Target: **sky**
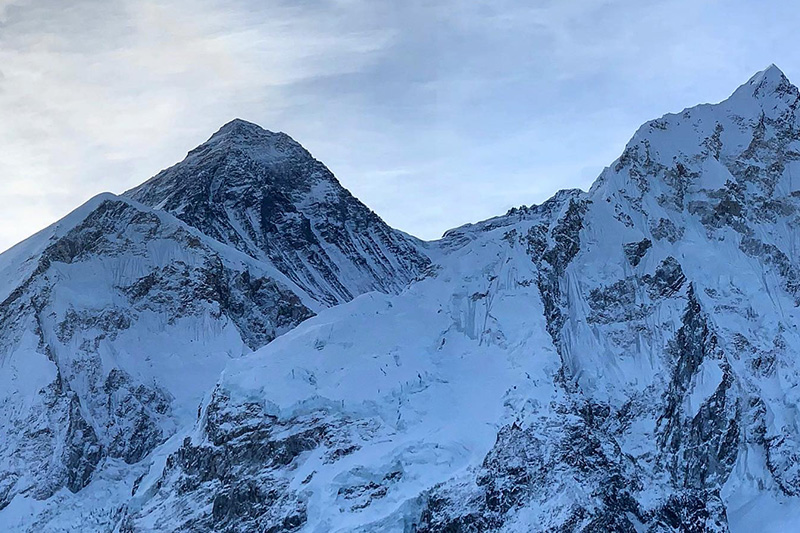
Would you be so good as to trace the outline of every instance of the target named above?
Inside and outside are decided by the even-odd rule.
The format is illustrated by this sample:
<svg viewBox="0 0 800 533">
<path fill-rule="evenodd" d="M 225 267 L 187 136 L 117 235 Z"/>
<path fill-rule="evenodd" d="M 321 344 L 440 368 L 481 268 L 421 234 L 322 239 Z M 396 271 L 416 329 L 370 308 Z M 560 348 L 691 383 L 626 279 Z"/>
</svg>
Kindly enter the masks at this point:
<svg viewBox="0 0 800 533">
<path fill-rule="evenodd" d="M 121 193 L 177 162 L 229 120 L 237 117 L 292 136 L 335 173 L 340 182 L 393 226 L 425 239 L 437 238 L 449 228 L 501 214 L 513 206 L 541 203 L 560 188 L 588 188 L 644 121 L 700 103 L 721 101 L 756 72 L 775 62 L 791 80 L 800 81 L 800 56 L 796 52 L 796 30 L 800 25 L 800 11 L 792 1 L 712 0 L 392 0 L 162 0 L 0 0 L 0 250 L 47 226 L 99 192 Z"/>
</svg>

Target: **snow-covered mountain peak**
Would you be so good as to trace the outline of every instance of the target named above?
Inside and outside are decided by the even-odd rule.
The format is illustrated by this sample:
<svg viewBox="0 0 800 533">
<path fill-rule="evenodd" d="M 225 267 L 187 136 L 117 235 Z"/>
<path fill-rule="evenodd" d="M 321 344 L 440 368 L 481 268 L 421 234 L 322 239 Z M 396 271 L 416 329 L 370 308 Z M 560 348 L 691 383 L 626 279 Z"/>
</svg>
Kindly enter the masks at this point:
<svg viewBox="0 0 800 533">
<path fill-rule="evenodd" d="M 235 135 L 245 135 L 254 133 L 269 132 L 269 131 L 254 123 L 239 118 L 235 118 L 220 127 L 217 133 L 213 134 L 212 138 L 222 135 L 230 134 Z"/>
<path fill-rule="evenodd" d="M 264 164 L 275 164 L 287 158 L 306 159 L 313 159 L 310 153 L 291 137 L 283 132 L 275 132 L 262 128 L 256 124 L 237 118 L 225 124 L 205 143 L 189 153 L 205 158 L 213 151 L 222 151 L 242 157 L 250 158 Z"/>
<path fill-rule="evenodd" d="M 725 196 L 727 190 L 745 192 L 749 203 L 777 198 L 792 193 L 796 188 L 792 177 L 800 168 L 795 168 L 800 152 L 800 140 L 797 108 L 800 101 L 800 91 L 773 65 L 754 76 L 725 100 L 717 104 L 703 104 L 647 122 L 638 130 L 616 162 L 601 175 L 591 190 L 602 200 L 614 194 L 632 206 L 626 209 L 619 203 L 617 209 L 653 214 L 665 209 L 681 211 L 689 208 L 693 201 L 709 201 L 708 196 L 716 197 Z"/>
<path fill-rule="evenodd" d="M 126 195 L 154 208 L 166 210 L 200 231 L 257 259 L 269 262 L 295 282 L 300 289 L 324 306 L 347 301 L 360 294 L 374 290 L 397 292 L 422 272 L 429 261 L 412 239 L 388 226 L 374 213 L 346 190 L 328 169 L 288 135 L 265 130 L 254 124 L 238 119 L 225 125 L 205 143 L 188 154 L 184 161 L 160 173 Z"/>
<path fill-rule="evenodd" d="M 778 66 L 772 64 L 767 68 L 758 72 L 752 76 L 749 80 L 735 91 L 729 100 L 736 101 L 747 97 L 754 98 L 763 102 L 768 109 L 770 105 L 779 103 L 769 99 L 776 100 L 775 99 L 790 103 L 797 98 L 798 90 L 788 79 Z"/>
<path fill-rule="evenodd" d="M 341 188 L 336 178 L 299 143 L 283 132 L 273 132 L 241 119 L 234 119 L 224 125 L 205 142 L 189 152 L 183 161 L 161 172 L 143 184 L 124 194 L 139 199 L 148 204 L 174 212 L 196 209 L 199 205 L 222 200 L 223 196 L 230 193 L 240 194 L 250 189 L 269 190 L 271 194 L 284 195 L 296 201 L 311 194 L 312 189 Z"/>
</svg>

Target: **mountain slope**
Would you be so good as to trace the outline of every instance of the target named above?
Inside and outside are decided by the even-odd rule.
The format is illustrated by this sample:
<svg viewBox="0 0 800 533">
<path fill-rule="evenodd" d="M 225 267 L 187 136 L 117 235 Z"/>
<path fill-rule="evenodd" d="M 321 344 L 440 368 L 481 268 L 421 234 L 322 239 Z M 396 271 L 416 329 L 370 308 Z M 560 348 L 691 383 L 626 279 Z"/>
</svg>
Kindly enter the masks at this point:
<svg viewBox="0 0 800 533">
<path fill-rule="evenodd" d="M 150 206 L 168 211 L 193 227 L 258 259 L 269 261 L 314 299 L 327 306 L 343 302 L 369 291 L 397 292 L 421 274 L 429 262 L 412 239 L 391 228 L 341 186 L 330 171 L 287 135 L 268 131 L 242 120 L 234 120 L 224 126 L 205 143 L 188 154 L 184 161 L 125 194 Z"/>
<path fill-rule="evenodd" d="M 800 158 L 799 91 L 773 66 L 755 76 L 722 103 L 696 107 L 646 123 L 588 192 L 563 190 L 544 203 L 456 229 L 424 247 L 436 263 L 430 267 L 414 241 L 382 225 L 293 140 L 240 121 L 229 124 L 181 163 L 123 197 L 101 196 L 58 225 L 0 256 L 4 402 L 0 522 L 10 531 L 96 531 L 517 532 L 539 531 L 704 532 L 787 531 L 800 519 L 800 428 L 798 424 L 800 265 L 797 258 L 800 188 L 795 179 Z"/>
<path fill-rule="evenodd" d="M 340 186 L 333 176 L 287 135 L 270 133 L 244 121 L 233 121 L 183 161 L 130 193 L 144 200 L 167 204 L 156 210 L 133 199 L 106 194 L 98 196 L 55 225 L 0 256 L 0 322 L 0 403 L 0 508 L 9 527 L 58 527 L 56 517 L 71 506 L 91 509 L 74 527 L 103 527 L 119 513 L 133 483 L 158 460 L 158 448 L 175 449 L 170 442 L 191 426 L 204 394 L 208 393 L 227 361 L 262 346 L 327 306 L 369 290 L 399 291 L 427 267 L 429 260 L 418 250 L 416 241 L 388 227 Z M 190 225 L 166 212 L 173 210 Z M 170 198 L 156 201 L 161 192 Z"/>
<path fill-rule="evenodd" d="M 314 318 L 254 354 L 229 365 L 191 435 L 152 479 L 125 524 L 130 530 L 487 531 L 782 531 L 798 517 L 798 427 L 794 416 L 798 375 L 797 231 L 800 196 L 794 181 L 800 149 L 797 115 L 798 92 L 776 67 L 769 67 L 720 104 L 701 106 L 645 124 L 588 193 L 564 192 L 545 204 L 450 232 L 438 245 L 441 255 L 435 274 L 397 297 L 364 296 Z"/>
<path fill-rule="evenodd" d="M 158 212 L 126 199 L 107 194 L 96 197 L 61 221 L 0 257 L 6 295 L 0 306 L 0 381 L 0 507 L 6 507 L 15 496 L 25 494 L 42 501 L 65 489 L 77 494 L 111 463 L 134 465 L 194 418 L 197 406 L 228 360 L 263 345 L 314 314 L 290 288 L 291 282 L 273 269 L 203 235 L 164 212 Z"/>
<path fill-rule="evenodd" d="M 325 312 L 236 365 L 229 366 L 203 412 L 197 429 L 170 459 L 162 475 L 150 479 L 153 487 L 162 487 L 149 497 L 146 483 L 141 484 L 141 509 L 125 523 L 131 530 L 242 531 L 293 529 L 293 524 L 310 531 L 407 530 L 419 509 L 418 494 L 479 462 L 493 444 L 499 427 L 513 420 L 515 409 L 533 399 L 546 404 L 561 394 L 550 377 L 559 369 L 558 357 L 546 329 L 545 312 L 536 286 L 537 270 L 524 247 L 509 248 L 501 229 L 476 238 L 472 246 L 455 246 L 438 267 L 436 276 L 418 282 L 400 296 L 369 294 Z M 520 226 L 554 225 L 572 199 L 568 194 L 532 212 Z"/>
</svg>

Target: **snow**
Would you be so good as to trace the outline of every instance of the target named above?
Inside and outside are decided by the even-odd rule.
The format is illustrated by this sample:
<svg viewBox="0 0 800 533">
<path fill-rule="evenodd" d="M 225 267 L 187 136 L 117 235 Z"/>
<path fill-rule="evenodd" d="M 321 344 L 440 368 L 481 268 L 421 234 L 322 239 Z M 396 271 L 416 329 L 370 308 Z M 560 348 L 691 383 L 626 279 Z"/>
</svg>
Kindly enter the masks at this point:
<svg viewBox="0 0 800 533">
<path fill-rule="evenodd" d="M 717 363 L 712 361 L 705 361 L 698 372 L 694 377 L 694 383 L 686 398 L 686 413 L 691 417 L 696 416 L 703 404 L 707 402 L 711 396 L 715 392 L 722 381 L 723 375 L 723 371 Z"/>
<path fill-rule="evenodd" d="M 800 519 L 800 502 L 783 488 L 797 482 L 796 458 L 800 452 L 800 374 L 795 355 L 800 349 L 797 246 L 796 162 L 788 155 L 800 151 L 794 107 L 798 93 L 774 65 L 757 74 L 723 103 L 695 107 L 648 122 L 637 131 L 621 158 L 603 172 L 589 192 L 563 191 L 550 202 L 451 230 L 439 241 L 416 245 L 412 238 L 401 240 L 435 263 L 428 273 L 397 294 L 374 292 L 374 280 L 350 264 L 359 256 L 370 272 L 401 272 L 406 267 L 376 226 L 359 233 L 346 227 L 348 248 L 322 245 L 339 276 L 329 280 L 305 255 L 297 262 L 309 272 L 302 287 L 255 250 L 261 245 L 246 235 L 257 220 L 225 211 L 234 230 L 247 245 L 218 242 L 165 212 L 126 198 L 104 194 L 0 257 L 0 290 L 7 296 L 33 276 L 47 248 L 89 218 L 105 202 L 116 202 L 160 221 L 156 232 L 129 223 L 108 233 L 113 245 L 127 248 L 71 262 L 53 261 L 31 290 L 48 291 L 47 306 L 10 327 L 0 362 L 4 459 L 15 468 L 12 450 L 34 453 L 8 429 L 42 405 L 38 393 L 60 376 L 69 382 L 99 434 L 103 432 L 96 391 L 111 368 L 122 370 L 139 384 L 169 393 L 170 411 L 158 420 L 164 442 L 131 465 L 105 456 L 90 484 L 75 495 L 62 488 L 44 500 L 20 493 L 0 513 L 0 521 L 10 531 L 80 530 L 79 524 L 119 527 L 124 513 L 145 530 L 180 524 L 170 505 L 192 504 L 195 494 L 177 494 L 168 463 L 187 438 L 192 446 L 209 446 L 209 409 L 223 396 L 234 406 L 258 405 L 287 436 L 306 418 L 320 419 L 354 448 L 332 460 L 325 445 L 303 451 L 276 475 L 304 499 L 307 512 L 301 531 L 401 531 L 417 516 L 431 491 L 450 490 L 462 496 L 465 514 L 479 488 L 475 480 L 505 427 L 534 428 L 541 439 L 545 481 L 563 473 L 557 483 L 532 490 L 524 504 L 505 515 L 504 531 L 530 531 L 562 524 L 576 503 L 590 510 L 601 507 L 592 475 L 573 467 L 555 447 L 569 436 L 565 422 L 582 421 L 598 445 L 587 452 L 613 458 L 620 477 L 645 481 L 629 493 L 643 510 L 656 512 L 675 491 L 691 488 L 695 454 L 716 453 L 726 444 L 720 433 L 730 419 L 736 421 L 735 461 L 707 454 L 703 481 L 720 492 L 730 531 L 785 531 Z M 251 353 L 236 325 L 211 304 L 180 317 L 166 305 L 135 309 L 120 288 L 175 264 L 200 269 L 216 256 L 227 269 L 259 273 L 294 294 L 317 314 Z M 267 166 L 306 152 L 288 137 L 236 119 L 186 158 L 199 163 L 213 151 L 240 150 Z M 93 318 L 113 309 L 136 317 L 129 327 L 109 328 L 91 321 L 73 337 L 58 334 L 61 322 L 76 309 Z M 295 207 L 305 213 L 341 194 L 329 181 L 313 181 Z M 329 308 L 308 286 L 335 293 L 339 283 L 356 297 Z M 593 427 L 575 406 L 608 407 L 611 414 Z M 584 206 L 580 227 L 562 228 L 571 202 Z M 386 489 L 379 495 L 341 496 L 369 484 Z M 646 242 L 641 258 L 631 262 L 625 246 Z M 632 527 L 643 532 L 650 526 L 626 509 Z M 41 328 L 52 357 L 43 355 L 35 327 Z M 200 251 L 185 244 L 187 235 L 201 241 Z M 88 356 L 82 347 L 96 338 L 96 350 Z M 675 451 L 668 431 L 682 432 Z M 323 230 L 310 226 L 315 238 L 323 243 Z M 556 305 L 562 324 L 547 305 Z M 221 422 L 235 430 L 236 419 Z M 691 441 L 697 426 L 703 438 Z"/>
<path fill-rule="evenodd" d="M 528 261 L 526 256 L 511 257 L 498 242 L 498 231 L 482 237 L 480 246 L 459 252 L 443 261 L 438 276 L 419 282 L 398 297 L 373 292 L 322 313 L 258 351 L 228 364 L 219 385 L 234 397 L 264 402 L 273 414 L 287 420 L 323 407 L 360 419 L 379 418 L 386 435 L 330 466 L 309 458 L 294 475 L 295 484 L 312 472 L 317 472 L 306 488 L 314 494 L 308 508 L 322 510 L 335 506 L 336 487 L 356 477 L 372 476 L 365 468 L 383 472 L 387 465 L 402 464 L 404 476 L 387 497 L 360 513 L 332 518 L 326 514 L 309 515 L 308 530 L 344 531 L 379 520 L 416 495 L 469 466 L 480 462 L 494 443 L 499 425 L 510 416 L 508 404 L 533 396 L 545 404 L 553 391 L 548 378 L 558 366 L 557 356 L 545 331 L 542 306 L 534 286 L 520 292 L 515 282 L 527 273 L 514 270 Z M 504 325 L 500 331 L 486 326 L 494 322 Z M 473 294 L 488 292 L 486 297 L 473 301 Z"/>
</svg>

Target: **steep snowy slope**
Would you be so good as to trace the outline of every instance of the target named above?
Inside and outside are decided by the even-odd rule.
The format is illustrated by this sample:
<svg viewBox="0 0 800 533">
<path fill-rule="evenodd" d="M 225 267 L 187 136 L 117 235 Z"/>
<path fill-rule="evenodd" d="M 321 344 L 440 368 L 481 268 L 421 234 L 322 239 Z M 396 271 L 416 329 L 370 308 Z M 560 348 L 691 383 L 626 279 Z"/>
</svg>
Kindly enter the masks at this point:
<svg viewBox="0 0 800 533">
<path fill-rule="evenodd" d="M 149 480 L 159 490 L 151 497 L 146 483 L 140 484 L 133 513 L 126 524 L 131 530 L 244 531 L 291 530 L 296 526 L 311 531 L 349 531 L 363 527 L 373 531 L 404 531 L 421 508 L 416 496 L 481 461 L 493 444 L 499 429 L 512 421 L 526 404 L 547 405 L 562 394 L 552 380 L 560 362 L 546 329 L 545 314 L 537 286 L 537 270 L 525 247 L 510 247 L 502 228 L 480 235 L 467 247 L 454 243 L 433 277 L 420 281 L 399 297 L 372 293 L 325 312 L 228 369 L 201 414 L 201 424 L 170 459 L 162 475 Z M 576 191 L 534 210 L 513 226 L 519 228 L 554 224 Z"/>
<path fill-rule="evenodd" d="M 800 287 L 796 254 L 800 192 L 793 179 L 800 156 L 799 93 L 775 66 L 758 74 L 721 104 L 701 106 L 645 124 L 589 192 L 564 191 L 547 203 L 452 231 L 440 242 L 435 273 L 398 296 L 366 295 L 315 317 L 259 351 L 230 364 L 200 414 L 196 429 L 167 460 L 163 471 L 140 484 L 123 523 L 127 531 L 179 530 L 184 531 L 783 531 L 800 518 L 800 433 L 797 420 Z"/>
<path fill-rule="evenodd" d="M 341 186 L 331 172 L 286 134 L 270 132 L 243 120 L 234 120 L 224 126 L 205 143 L 188 154 L 184 161 L 164 171 L 126 195 L 150 206 L 169 211 L 191 226 L 258 259 L 269 261 L 314 299 L 325 305 L 337 304 L 369 291 L 397 292 L 419 276 L 429 262 L 414 240 L 391 228 Z"/>
<path fill-rule="evenodd" d="M 28 499 L 45 500 L 65 491 L 77 493 L 105 471 L 138 463 L 179 429 L 194 420 L 198 406 L 228 360 L 260 347 L 313 314 L 284 276 L 272 268 L 203 235 L 164 212 L 157 212 L 130 200 L 106 194 L 93 199 L 60 222 L 0 256 L 3 294 L 0 310 L 0 508 Z"/>
</svg>

